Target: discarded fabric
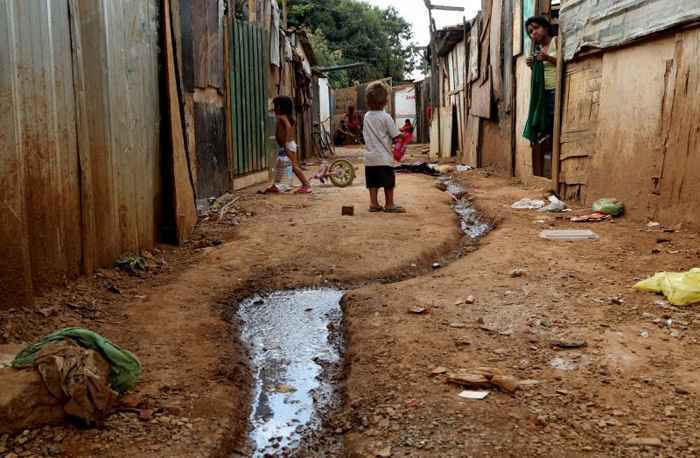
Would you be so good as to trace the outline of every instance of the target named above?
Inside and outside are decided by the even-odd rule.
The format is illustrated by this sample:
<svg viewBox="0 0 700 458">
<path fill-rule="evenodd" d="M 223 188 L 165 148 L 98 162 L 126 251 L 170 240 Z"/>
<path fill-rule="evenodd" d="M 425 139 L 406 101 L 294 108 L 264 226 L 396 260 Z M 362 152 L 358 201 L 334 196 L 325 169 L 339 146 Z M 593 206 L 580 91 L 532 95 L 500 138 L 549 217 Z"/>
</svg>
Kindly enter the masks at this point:
<svg viewBox="0 0 700 458">
<path fill-rule="evenodd" d="M 620 216 L 624 211 L 624 204 L 616 199 L 610 198 L 603 198 L 598 200 L 593 204 L 592 209 L 595 212 L 600 212 L 614 216 Z"/>
<path fill-rule="evenodd" d="M 110 372 L 110 365 L 98 351 L 87 349 L 80 346 L 72 340 L 50 342 L 39 350 L 34 361 L 34 365 L 51 395 L 63 404 L 63 408 L 67 415 L 81 419 L 89 424 L 104 418 L 110 411 L 117 397 L 117 393 L 110 388 L 109 376 Z"/>
<path fill-rule="evenodd" d="M 118 347 L 102 336 L 92 331 L 81 328 L 65 328 L 44 337 L 24 348 L 13 361 L 12 366 L 19 369 L 33 366 L 40 351 L 49 343 L 70 339 L 85 348 L 98 351 L 111 364 L 110 379 L 111 388 L 122 394 L 136 386 L 142 369 L 139 362 L 133 354 Z"/>
<path fill-rule="evenodd" d="M 543 208 L 547 204 L 542 200 L 535 200 L 527 198 L 524 198 L 519 201 L 514 203 L 511 207 L 514 209 L 539 209 Z"/>
<path fill-rule="evenodd" d="M 549 204 L 538 210 L 538 211 L 543 212 L 561 212 L 567 209 L 567 205 L 563 201 L 559 200 L 556 196 L 552 195 L 548 197 Z"/>
<path fill-rule="evenodd" d="M 607 213 L 599 212 L 595 212 L 593 213 L 579 216 L 571 218 L 571 222 L 600 222 L 609 220 L 613 217 Z"/>
<path fill-rule="evenodd" d="M 672 272 L 661 272 L 648 279 L 642 281 L 636 284 L 633 288 L 643 291 L 662 293 L 668 300 L 672 304 L 677 306 L 688 305 L 700 302 L 700 268 L 694 268 L 687 272 L 680 273 Z"/>
<path fill-rule="evenodd" d="M 423 162 L 418 162 L 411 164 L 404 164 L 394 167 L 395 172 L 412 173 L 425 174 L 431 176 L 439 176 L 441 172 L 430 167 L 427 163 Z"/>
</svg>

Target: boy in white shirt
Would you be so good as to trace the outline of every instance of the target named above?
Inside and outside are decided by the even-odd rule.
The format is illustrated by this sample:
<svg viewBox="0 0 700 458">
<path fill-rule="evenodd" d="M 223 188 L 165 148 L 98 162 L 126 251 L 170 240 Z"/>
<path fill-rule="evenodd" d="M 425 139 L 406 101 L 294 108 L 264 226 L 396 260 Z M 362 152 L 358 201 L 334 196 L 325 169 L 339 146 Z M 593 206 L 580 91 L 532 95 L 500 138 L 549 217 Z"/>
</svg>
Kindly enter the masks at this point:
<svg viewBox="0 0 700 458">
<path fill-rule="evenodd" d="M 366 184 L 370 194 L 370 212 L 404 213 L 406 210 L 394 203 L 395 177 L 393 163 L 392 144 L 401 137 L 401 133 L 396 127 L 394 120 L 384 110 L 388 102 L 389 90 L 383 83 L 372 83 L 366 91 L 366 102 L 370 110 L 365 114 L 363 131 L 366 147 L 366 151 L 364 155 Z M 384 188 L 385 198 L 385 208 L 378 203 L 378 193 L 380 188 Z"/>
</svg>

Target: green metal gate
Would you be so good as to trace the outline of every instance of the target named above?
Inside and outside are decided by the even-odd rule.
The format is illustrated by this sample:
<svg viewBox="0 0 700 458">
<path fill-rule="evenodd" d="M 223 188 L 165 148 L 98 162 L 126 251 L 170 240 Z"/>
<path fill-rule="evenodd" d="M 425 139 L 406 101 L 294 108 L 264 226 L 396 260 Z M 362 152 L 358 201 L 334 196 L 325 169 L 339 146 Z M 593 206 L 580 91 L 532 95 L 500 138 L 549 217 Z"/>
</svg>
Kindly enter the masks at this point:
<svg viewBox="0 0 700 458">
<path fill-rule="evenodd" d="M 231 113 L 234 155 L 234 176 L 240 176 L 268 169 L 268 162 L 265 124 L 267 117 L 267 70 L 269 65 L 267 52 L 268 46 L 267 35 L 261 27 L 242 21 L 234 20 L 231 28 L 230 45 L 229 91 L 231 99 Z"/>
</svg>

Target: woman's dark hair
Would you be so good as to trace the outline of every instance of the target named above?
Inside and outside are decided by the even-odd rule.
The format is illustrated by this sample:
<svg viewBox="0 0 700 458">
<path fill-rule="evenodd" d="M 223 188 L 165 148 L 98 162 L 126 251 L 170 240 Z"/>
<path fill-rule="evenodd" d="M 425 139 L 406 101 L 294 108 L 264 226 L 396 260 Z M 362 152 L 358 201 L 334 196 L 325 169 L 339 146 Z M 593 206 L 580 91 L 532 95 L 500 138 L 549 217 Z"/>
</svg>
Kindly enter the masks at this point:
<svg viewBox="0 0 700 458">
<path fill-rule="evenodd" d="M 538 25 L 547 30 L 548 34 L 552 37 L 554 36 L 554 29 L 551 23 L 547 17 L 543 16 L 533 16 L 526 20 L 525 27 L 526 31 L 529 35 L 528 29 L 529 25 L 534 24 Z"/>
<path fill-rule="evenodd" d="M 284 115 L 288 117 L 291 124 L 293 125 L 295 124 L 294 113 L 294 102 L 290 97 L 286 96 L 278 96 L 273 99 L 273 105 L 275 110 Z"/>
</svg>

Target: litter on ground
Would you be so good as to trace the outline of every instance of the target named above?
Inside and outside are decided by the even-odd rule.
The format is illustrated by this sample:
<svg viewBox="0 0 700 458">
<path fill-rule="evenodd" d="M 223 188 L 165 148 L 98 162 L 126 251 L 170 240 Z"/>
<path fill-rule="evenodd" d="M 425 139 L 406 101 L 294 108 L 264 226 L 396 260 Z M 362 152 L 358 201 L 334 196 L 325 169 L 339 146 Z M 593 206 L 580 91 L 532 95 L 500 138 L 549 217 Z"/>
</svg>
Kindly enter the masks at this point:
<svg viewBox="0 0 700 458">
<path fill-rule="evenodd" d="M 511 208 L 516 209 L 540 209 L 545 207 L 546 203 L 542 200 L 535 200 L 527 198 L 524 198 L 512 204 Z"/>
<path fill-rule="evenodd" d="M 568 241 L 591 240 L 598 240 L 599 236 L 590 230 L 545 230 L 540 233 L 540 238 L 557 241 Z"/>
<path fill-rule="evenodd" d="M 489 391 L 476 391 L 467 390 L 460 392 L 458 395 L 460 398 L 474 400 L 482 400 L 486 398 L 490 393 Z"/>
<path fill-rule="evenodd" d="M 638 290 L 658 293 L 662 293 L 672 305 L 681 306 L 688 305 L 700 302 L 700 268 L 694 268 L 687 272 L 664 272 L 658 273 L 651 277 L 636 284 L 634 288 Z"/>
</svg>

